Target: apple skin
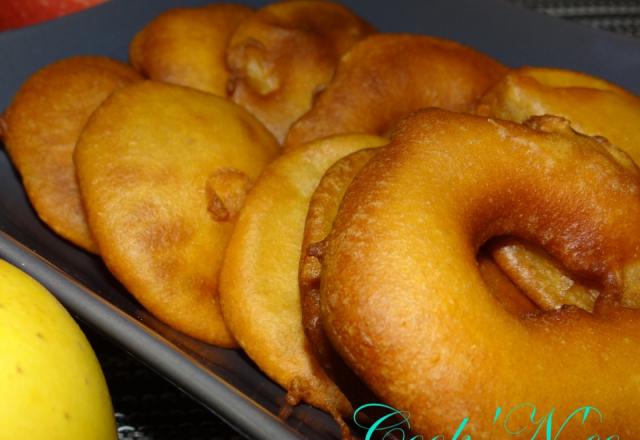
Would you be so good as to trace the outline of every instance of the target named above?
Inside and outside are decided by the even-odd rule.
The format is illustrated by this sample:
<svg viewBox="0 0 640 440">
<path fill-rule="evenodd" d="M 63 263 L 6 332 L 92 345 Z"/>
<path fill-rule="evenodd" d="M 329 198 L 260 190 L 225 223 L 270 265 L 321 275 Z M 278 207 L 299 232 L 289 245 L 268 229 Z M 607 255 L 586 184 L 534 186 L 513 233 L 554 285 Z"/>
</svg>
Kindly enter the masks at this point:
<svg viewBox="0 0 640 440">
<path fill-rule="evenodd" d="M 114 416 L 106 382 L 92 348 L 77 324 L 68 313 L 46 289 L 27 275 L 5 261 L 0 261 L 0 440 L 28 439 L 33 440 L 116 440 L 116 430 Z"/>
<path fill-rule="evenodd" d="M 0 31 L 13 28 L 17 28 L 33 24 L 72 13 L 104 2 L 107 0 L 2 0 L 0 8 Z"/>
</svg>

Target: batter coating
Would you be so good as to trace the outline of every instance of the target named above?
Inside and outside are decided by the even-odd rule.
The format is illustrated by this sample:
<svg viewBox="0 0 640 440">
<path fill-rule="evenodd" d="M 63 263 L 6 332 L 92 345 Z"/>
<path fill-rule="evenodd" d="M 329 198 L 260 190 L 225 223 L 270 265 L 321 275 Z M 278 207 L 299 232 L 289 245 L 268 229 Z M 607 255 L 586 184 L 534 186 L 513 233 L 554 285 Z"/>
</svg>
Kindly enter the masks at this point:
<svg viewBox="0 0 640 440">
<path fill-rule="evenodd" d="M 585 134 L 603 136 L 625 152 L 637 163 L 640 158 L 640 99 L 622 88 L 598 78 L 578 72 L 554 68 L 524 67 L 511 71 L 484 95 L 476 110 L 478 114 L 519 122 L 528 121 L 537 124 L 549 123 L 542 115 L 556 115 L 565 118 L 573 129 Z M 573 281 L 559 270 L 554 270 L 553 265 L 543 256 L 512 243 L 509 248 L 496 247 L 493 253 L 496 261 L 503 271 L 509 274 L 510 278 L 531 295 L 542 300 L 537 303 L 545 308 L 556 308 L 564 304 L 575 304 L 587 310 L 591 310 L 596 292 L 578 282 Z"/>
<path fill-rule="evenodd" d="M 341 159 L 328 169 L 315 190 L 310 202 L 306 221 L 300 262 L 299 275 L 303 326 L 311 350 L 324 370 L 351 402 L 357 405 L 375 400 L 371 393 L 345 364 L 332 346 L 325 333 L 321 322 L 320 299 L 320 285 L 322 261 L 326 245 L 326 239 L 330 233 L 336 216 L 347 188 L 362 168 L 376 153 L 377 149 L 368 149 L 355 152 Z M 537 314 L 541 309 L 550 310 L 555 309 L 557 304 L 547 302 L 537 306 L 507 277 L 491 258 L 491 250 L 500 251 L 492 255 L 497 261 L 506 252 L 514 250 L 504 239 L 478 256 L 478 268 L 487 287 L 506 310 L 518 315 Z M 538 266 L 531 269 L 520 264 L 516 266 L 516 275 L 538 276 Z M 518 243 L 515 250 L 531 248 Z"/>
<path fill-rule="evenodd" d="M 313 143 L 294 151 L 282 155 L 267 167 L 248 196 L 239 216 L 228 246 L 220 279 L 220 296 L 223 315 L 228 327 L 240 345 L 260 369 L 289 392 L 287 402 L 292 405 L 302 400 L 330 413 L 341 423 L 341 416 L 350 417 L 353 410 L 344 395 L 325 373 L 313 355 L 302 326 L 298 271 L 307 209 L 313 192 L 326 170 L 339 159 L 355 151 L 384 144 L 387 140 L 373 136 L 351 135 L 331 138 Z"/>
<path fill-rule="evenodd" d="M 512 123 L 433 109 L 419 112 L 402 123 L 388 145 L 367 164 L 348 189 L 330 235 L 322 270 L 321 309 L 325 331 L 340 354 L 381 400 L 410 413 L 412 428 L 424 435 L 439 433 L 452 436 L 462 417 L 470 417 L 466 433 L 477 439 L 505 439 L 514 437 L 492 423 L 497 406 L 508 408 L 523 402 L 533 403 L 543 415 L 556 408 L 556 418 L 562 420 L 578 407 L 589 404 L 598 408 L 605 416 L 601 423 L 597 417 L 566 425 L 565 438 L 585 438 L 595 432 L 627 438 L 640 438 L 640 426 L 635 422 L 640 406 L 640 317 L 637 310 L 640 294 L 640 186 L 637 168 L 624 153 L 598 140 L 567 132 L 548 133 Z M 572 272 L 599 283 L 602 293 L 592 315 L 573 306 L 525 319 L 509 313 L 493 298 L 480 277 L 475 258 L 479 246 L 492 236 L 511 235 L 538 244 Z M 535 429 L 524 412 L 511 421 L 531 436 Z"/>
<path fill-rule="evenodd" d="M 310 343 L 309 345 L 320 365 L 341 390 L 354 403 L 363 403 L 373 400 L 370 394 L 351 370 L 347 367 L 331 345 L 322 328 L 320 316 L 320 285 L 321 265 L 324 249 L 324 241 L 330 233 L 337 212 L 345 192 L 354 177 L 375 153 L 378 149 L 364 149 L 351 154 L 339 160 L 327 170 L 317 186 L 310 201 L 305 224 L 299 270 L 299 283 L 302 312 L 302 321 L 305 334 Z"/>
<path fill-rule="evenodd" d="M 259 10 L 239 26 L 233 36 L 228 49 L 227 62 L 232 74 L 230 85 L 230 97 L 257 117 L 282 142 L 291 124 L 311 107 L 314 94 L 330 81 L 340 57 L 357 41 L 373 32 L 373 28 L 345 7 L 332 2 L 317 0 L 295 0 L 271 4 Z"/>
<path fill-rule="evenodd" d="M 454 111 L 472 111 L 485 91 L 499 80 L 508 71 L 505 67 L 488 56 L 455 42 L 428 36 L 400 34 L 375 34 L 357 43 L 343 56 L 330 83 L 317 97 L 312 108 L 292 126 L 285 143 L 288 148 L 330 135 L 345 133 L 364 133 L 384 135 L 401 119 L 416 110 L 428 107 L 438 107 Z"/>
<path fill-rule="evenodd" d="M 131 64 L 142 74 L 153 80 L 191 87 L 220 96 L 225 96 L 230 75 L 225 60 L 227 47 L 231 36 L 240 23 L 252 14 L 251 8 L 240 5 L 218 3 L 196 8 L 175 8 L 162 13 L 141 30 L 132 40 L 129 51 Z"/>
<path fill-rule="evenodd" d="M 533 116 L 554 115 L 567 119 L 575 130 L 591 136 L 602 136 L 631 156 L 636 163 L 640 163 L 640 98 L 618 86 L 586 74 L 562 69 L 533 67 L 524 67 L 510 72 L 484 95 L 477 108 L 477 113 L 481 115 L 522 122 Z"/>
<path fill-rule="evenodd" d="M 142 78 L 126 64 L 105 57 L 84 56 L 64 59 L 43 68 L 30 77 L 22 86 L 1 120 L 4 127 L 0 134 L 10 156 L 21 175 L 27 194 L 39 217 L 58 234 L 84 249 L 96 253 L 97 249 L 86 221 L 77 184 L 72 154 L 81 131 L 91 114 L 113 91 Z"/>
<path fill-rule="evenodd" d="M 310 202 L 305 227 L 299 273 L 303 326 L 312 351 L 326 372 L 351 401 L 364 403 L 374 400 L 369 392 L 338 355 L 326 336 L 321 322 L 320 299 L 320 285 L 322 261 L 326 245 L 326 239 L 329 235 L 346 190 L 352 181 L 377 150 L 373 149 L 365 149 L 351 154 L 336 162 L 325 174 L 315 190 Z M 512 245 L 512 240 L 502 239 L 485 251 L 481 251 L 477 258 L 478 268 L 485 283 L 495 297 L 505 309 L 517 315 L 537 314 L 542 310 L 553 310 L 559 306 L 554 302 L 558 298 L 535 297 L 535 304 L 502 272 L 491 257 L 498 261 L 510 253 L 531 249 L 531 245 Z M 519 264 L 508 267 L 517 269 L 514 275 L 518 277 L 527 276 L 534 277 L 539 275 L 538 265 L 532 268 Z M 569 289 L 577 289 L 576 285 L 569 280 L 563 284 Z M 536 283 L 547 281 L 556 283 L 557 279 L 548 277 Z M 519 259 L 518 263 L 526 262 L 526 259 Z M 538 291 L 528 292 L 529 297 Z M 594 309 L 592 300 L 590 310 Z"/>
<path fill-rule="evenodd" d="M 225 248 L 247 188 L 258 176 L 266 164 L 277 155 L 279 148 L 274 138 L 258 121 L 240 107 L 224 99 L 189 88 L 148 81 L 143 81 L 122 89 L 110 97 L 93 115 L 79 139 L 75 154 L 79 182 L 90 225 L 106 265 L 131 293 L 154 315 L 172 327 L 202 341 L 225 347 L 234 346 L 235 342 L 223 322 L 218 298 L 218 277 Z"/>
</svg>

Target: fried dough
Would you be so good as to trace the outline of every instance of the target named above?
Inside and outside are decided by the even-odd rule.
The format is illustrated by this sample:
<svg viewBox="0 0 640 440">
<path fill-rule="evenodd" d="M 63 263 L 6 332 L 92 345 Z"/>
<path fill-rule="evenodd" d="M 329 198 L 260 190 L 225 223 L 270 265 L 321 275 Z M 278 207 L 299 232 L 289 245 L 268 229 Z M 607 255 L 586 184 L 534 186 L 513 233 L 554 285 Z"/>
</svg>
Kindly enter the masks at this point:
<svg viewBox="0 0 640 440">
<path fill-rule="evenodd" d="M 225 248 L 233 227 L 235 217 L 247 189 L 278 151 L 277 141 L 250 113 L 225 99 L 191 89 L 157 82 L 145 81 L 122 89 L 113 95 L 96 111 L 80 137 L 75 154 L 78 176 L 90 226 L 108 268 L 151 313 L 174 328 L 200 340 L 228 348 L 236 344 L 221 318 L 218 295 L 218 275 Z"/>
<path fill-rule="evenodd" d="M 299 267 L 299 287 L 300 291 L 303 328 L 313 354 L 327 374 L 354 405 L 368 401 L 372 398 L 371 393 L 345 364 L 331 345 L 323 330 L 320 314 L 320 287 L 321 265 L 325 240 L 329 234 L 346 190 L 355 176 L 376 152 L 376 147 L 357 151 L 339 160 L 328 169 L 318 184 L 311 198 L 306 218 Z"/>
<path fill-rule="evenodd" d="M 177 8 L 168 10 L 157 17 L 138 33 L 131 42 L 129 53 L 131 63 L 140 72 L 151 79 L 194 88 L 221 96 L 226 96 L 226 90 L 229 74 L 226 65 L 225 57 L 227 46 L 232 34 L 240 23 L 252 14 L 252 9 L 240 5 L 219 3 L 202 7 L 192 8 Z"/>
<path fill-rule="evenodd" d="M 568 120 L 573 128 L 579 132 L 592 136 L 602 136 L 631 156 L 636 163 L 640 163 L 640 98 L 618 86 L 598 78 L 581 73 L 562 69 L 534 67 L 524 67 L 510 72 L 484 95 L 477 108 L 477 114 L 519 122 L 523 122 L 533 116 L 551 115 L 560 116 Z"/>
<path fill-rule="evenodd" d="M 234 33 L 228 50 L 227 61 L 232 74 L 230 85 L 230 97 L 250 111 L 271 130 L 279 141 L 283 140 L 291 124 L 311 107 L 313 95 L 330 80 L 341 55 L 347 51 L 354 43 L 372 32 L 372 27 L 343 6 L 331 2 L 316 0 L 296 0 L 271 4 L 259 10 L 240 25 Z"/>
<path fill-rule="evenodd" d="M 124 64 L 106 57 L 83 56 L 64 59 L 47 66 L 35 73 L 23 84 L 3 117 L 2 137 L 8 152 L 21 175 L 27 194 L 39 217 L 58 234 L 90 252 L 98 252 L 87 224 L 78 189 L 72 156 L 77 139 L 89 116 L 111 93 L 127 84 L 141 79 L 137 72 Z"/>
<path fill-rule="evenodd" d="M 564 425 L 566 439 L 577 439 L 595 432 L 617 433 L 622 438 L 640 438 L 640 426 L 634 422 L 640 409 L 640 294 L 640 173 L 631 160 L 600 140 L 571 132 L 546 131 L 514 123 L 436 109 L 417 111 L 396 129 L 391 141 L 367 163 L 347 189 L 324 252 L 321 281 L 321 314 L 324 330 L 337 351 L 381 401 L 410 414 L 411 428 L 424 438 L 457 437 L 462 426 L 472 439 L 512 439 L 514 434 L 495 423 L 496 407 L 511 408 L 533 401 L 537 412 L 524 411 L 512 415 L 510 426 L 524 429 L 518 437 L 535 438 L 542 431 L 534 419 L 564 420 L 586 404 L 607 415 Z M 479 245 L 493 236 L 513 236 L 538 244 L 574 273 L 580 273 L 607 288 L 591 314 L 573 306 L 525 318 L 507 312 L 486 288 L 477 267 L 475 256 Z M 462 416 L 473 422 L 460 425 Z"/>
<path fill-rule="evenodd" d="M 292 125 L 284 144 L 290 148 L 327 136 L 344 133 L 362 133 L 386 135 L 397 122 L 412 112 L 425 107 L 438 107 L 455 111 L 472 111 L 485 91 L 499 80 L 507 71 L 506 67 L 488 56 L 456 42 L 428 36 L 404 34 L 381 34 L 370 36 L 356 43 L 342 58 L 330 83 L 317 97 L 312 108 Z"/>
<path fill-rule="evenodd" d="M 385 139 L 372 136 L 356 135 L 335 137 L 313 143 L 283 155 L 268 166 L 248 196 L 237 221 L 226 254 L 220 280 L 220 298 L 225 321 L 239 344 L 264 372 L 288 391 L 290 404 L 302 400 L 326 411 L 339 420 L 341 415 L 349 416 L 351 411 L 349 402 L 326 374 L 313 355 L 305 336 L 302 323 L 298 271 L 307 209 L 313 192 L 326 170 L 340 158 L 360 149 L 379 146 L 386 143 Z"/>
<path fill-rule="evenodd" d="M 640 159 L 640 98 L 614 84 L 586 74 L 558 68 L 524 67 L 511 71 L 485 94 L 478 105 L 476 112 L 481 115 L 536 125 L 548 123 L 544 115 L 557 115 L 567 120 L 566 125 L 579 132 L 593 136 L 602 136 L 628 154 L 637 164 Z M 565 304 L 576 305 L 587 311 L 592 310 L 597 291 L 584 285 L 575 276 L 558 267 L 534 249 L 526 249 L 526 244 L 518 244 L 512 241 L 509 246 L 493 248 L 494 259 L 503 271 L 545 309 L 558 308 Z"/>
</svg>

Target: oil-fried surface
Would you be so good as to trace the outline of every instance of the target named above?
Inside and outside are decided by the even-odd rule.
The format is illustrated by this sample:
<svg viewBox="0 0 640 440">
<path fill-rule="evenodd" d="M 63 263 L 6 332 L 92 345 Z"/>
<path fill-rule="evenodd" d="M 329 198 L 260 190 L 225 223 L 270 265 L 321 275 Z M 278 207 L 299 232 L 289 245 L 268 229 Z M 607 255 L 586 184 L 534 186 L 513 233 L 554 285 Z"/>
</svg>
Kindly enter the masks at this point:
<svg viewBox="0 0 640 440">
<path fill-rule="evenodd" d="M 219 3 L 197 8 L 177 8 L 166 11 L 152 21 L 135 36 L 130 45 L 129 55 L 132 65 L 143 74 L 151 79 L 194 88 L 221 96 L 226 96 L 226 90 L 229 77 L 225 59 L 227 46 L 232 34 L 240 23 L 252 14 L 252 9 L 241 5 Z"/>
<path fill-rule="evenodd" d="M 372 136 L 357 135 L 336 137 L 314 143 L 283 155 L 268 166 L 248 196 L 237 221 L 225 257 L 220 283 L 222 309 L 225 321 L 239 344 L 266 374 L 289 391 L 289 402 L 294 403 L 303 400 L 332 414 L 337 420 L 341 415 L 350 417 L 351 407 L 345 397 L 326 374 L 312 353 L 302 325 L 298 272 L 306 215 L 312 194 L 326 170 L 339 159 L 355 151 L 384 144 L 386 140 Z"/>
<path fill-rule="evenodd" d="M 455 111 L 472 111 L 483 93 L 506 73 L 506 68 L 491 58 L 459 43 L 427 36 L 399 34 L 375 34 L 357 43 L 340 61 L 334 77 L 325 90 L 318 95 L 313 107 L 292 126 L 286 140 L 286 147 L 292 147 L 329 135 L 352 132 L 384 135 L 401 119 L 416 110 L 428 107 L 438 107 Z"/>
<path fill-rule="evenodd" d="M 113 91 L 141 78 L 134 70 L 124 64 L 108 58 L 87 56 L 68 58 L 54 63 L 37 72 L 24 83 L 4 115 L 3 141 L 23 180 L 28 196 L 40 218 L 59 234 L 74 243 L 92 252 L 97 250 L 87 224 L 78 189 L 72 155 L 79 135 L 90 115 Z"/>
<path fill-rule="evenodd" d="M 341 159 L 329 168 L 320 181 L 310 200 L 305 225 L 299 271 L 299 285 L 300 289 L 303 327 L 311 349 L 319 363 L 329 376 L 354 404 L 365 403 L 363 399 L 373 400 L 370 395 L 357 377 L 345 364 L 331 345 L 323 330 L 320 313 L 320 281 L 322 258 L 325 240 L 329 234 L 346 189 L 355 176 L 375 153 L 378 149 L 364 149 L 351 154 Z"/>
<path fill-rule="evenodd" d="M 602 136 L 631 156 L 638 163 L 640 159 L 640 98 L 617 86 L 598 78 L 581 73 L 560 69 L 533 67 L 524 67 L 512 71 L 485 94 L 478 106 L 477 113 L 482 115 L 519 122 L 523 122 L 532 116 L 538 116 L 546 114 L 560 116 L 570 121 L 572 127 L 579 132 L 593 136 Z"/>
<path fill-rule="evenodd" d="M 372 27 L 342 5 L 318 0 L 295 0 L 271 4 L 261 9 L 242 23 L 234 33 L 228 51 L 228 64 L 232 74 L 230 89 L 232 99 L 250 111 L 273 132 L 279 141 L 283 141 L 290 125 L 310 108 L 314 93 L 328 83 L 340 58 L 354 43 L 372 32 Z"/>
<path fill-rule="evenodd" d="M 622 88 L 598 78 L 577 72 L 553 68 L 525 67 L 510 72 L 483 97 L 477 108 L 478 114 L 519 122 L 527 121 L 531 124 L 545 124 L 545 119 L 536 116 L 555 115 L 565 118 L 575 130 L 593 136 L 603 136 L 629 155 L 636 163 L 640 158 L 640 99 Z M 543 308 L 557 308 L 565 304 L 574 304 L 586 310 L 591 309 L 598 292 L 575 280 L 575 275 L 569 274 L 534 249 L 527 249 L 527 245 L 512 241 L 506 245 L 494 247 L 493 254 L 499 267 Z"/>
<path fill-rule="evenodd" d="M 104 103 L 90 120 L 79 141 L 75 156 L 80 185 L 91 227 L 107 266 L 140 302 L 156 316 L 178 330 L 204 341 L 223 346 L 231 346 L 235 343 L 223 323 L 218 300 L 218 275 L 225 247 L 233 227 L 233 221 L 222 221 L 210 211 L 212 193 L 211 176 L 245 174 L 248 179 L 255 180 L 265 166 L 278 152 L 278 145 L 270 133 L 254 118 L 235 104 L 209 94 L 182 87 L 145 81 L 120 90 Z M 237 192 L 231 191 L 233 199 L 228 208 L 236 206 Z M 225 194 L 217 194 L 216 203 L 224 202 Z M 233 178 L 230 184 L 244 181 Z"/>
<path fill-rule="evenodd" d="M 568 424 L 562 434 L 569 438 L 580 438 L 594 432 L 616 433 L 622 438 L 640 438 L 640 427 L 635 421 L 640 405 L 640 322 L 638 309 L 640 290 L 637 273 L 640 262 L 640 184 L 638 171 L 630 159 L 603 142 L 570 132 L 548 133 L 518 124 L 433 109 L 419 112 L 403 122 L 388 145 L 372 158 L 349 186 L 334 225 L 322 266 L 321 311 L 326 333 L 343 358 L 382 400 L 411 414 L 411 425 L 418 433 L 454 435 L 462 414 L 470 420 L 465 432 L 477 439 L 505 439 L 513 437 L 493 422 L 497 406 L 506 408 L 532 401 L 541 416 L 555 408 L 554 420 L 563 419 L 582 405 L 594 405 L 606 416 Z M 538 244 L 570 270 L 598 281 L 604 289 L 593 314 L 572 307 L 524 318 L 511 314 L 496 301 L 482 280 L 475 258 L 479 246 L 492 236 L 510 235 Z M 535 429 L 524 410 L 513 414 L 510 425 L 527 428 L 530 436 Z"/>
</svg>

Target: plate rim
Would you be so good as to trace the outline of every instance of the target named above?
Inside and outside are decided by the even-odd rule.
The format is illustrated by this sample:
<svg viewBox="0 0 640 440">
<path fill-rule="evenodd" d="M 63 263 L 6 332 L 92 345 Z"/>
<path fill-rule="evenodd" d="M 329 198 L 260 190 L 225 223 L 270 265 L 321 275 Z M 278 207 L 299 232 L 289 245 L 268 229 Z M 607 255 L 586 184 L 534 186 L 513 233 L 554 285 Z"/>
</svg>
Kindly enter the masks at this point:
<svg viewBox="0 0 640 440">
<path fill-rule="evenodd" d="M 153 329 L 141 323 L 109 302 L 74 278 L 52 262 L 40 256 L 5 231 L 5 226 L 0 223 L 0 257 L 19 267 L 44 285 L 72 313 L 119 345 L 176 386 L 189 394 L 241 434 L 249 438 L 280 439 L 298 439 L 304 437 L 291 426 L 195 359 Z M 532 20 L 538 23 L 548 23 L 555 28 L 564 27 L 568 32 L 594 36 L 600 35 L 605 40 L 640 46 L 640 40 L 633 37 L 617 34 L 572 23 L 509 3 L 504 0 L 484 0 L 487 9 L 499 8 L 506 9 L 526 20 Z M 88 17 L 100 16 L 106 9 L 127 7 L 126 0 L 112 0 L 92 8 L 26 28 L 10 30 L 0 34 L 0 40 L 19 40 L 25 35 L 58 31 L 65 26 Z M 334 0 L 352 7 L 354 2 Z M 179 7 L 189 2 L 176 2 L 175 6 Z M 242 0 L 237 3 L 247 3 Z"/>
<path fill-rule="evenodd" d="M 304 438 L 287 424 L 195 359 L 156 332 L 136 320 L 67 274 L 55 265 L 28 248 L 0 228 L 0 257 L 28 274 L 40 283 L 64 305 L 73 315 L 105 335 L 176 386 L 194 397 L 238 432 L 248 438 L 297 440 Z"/>
</svg>

